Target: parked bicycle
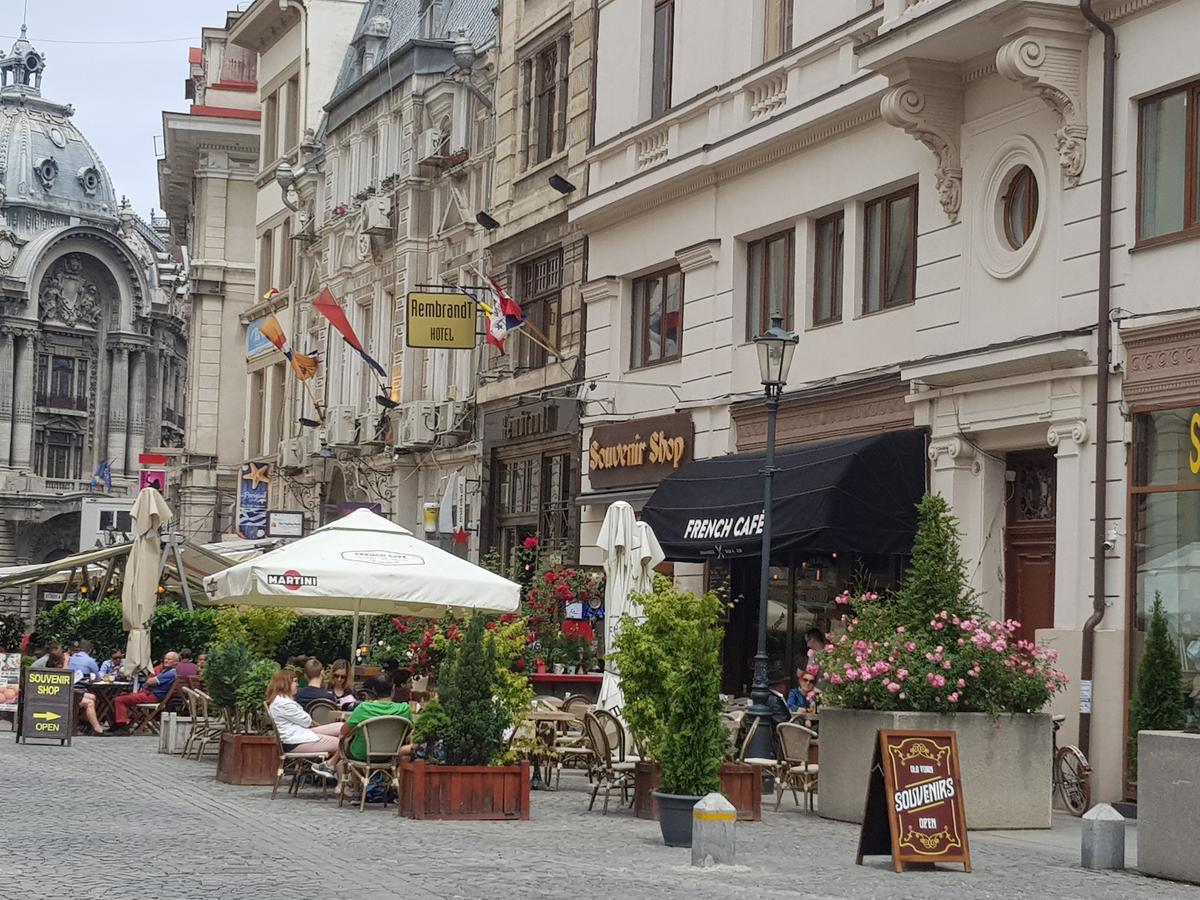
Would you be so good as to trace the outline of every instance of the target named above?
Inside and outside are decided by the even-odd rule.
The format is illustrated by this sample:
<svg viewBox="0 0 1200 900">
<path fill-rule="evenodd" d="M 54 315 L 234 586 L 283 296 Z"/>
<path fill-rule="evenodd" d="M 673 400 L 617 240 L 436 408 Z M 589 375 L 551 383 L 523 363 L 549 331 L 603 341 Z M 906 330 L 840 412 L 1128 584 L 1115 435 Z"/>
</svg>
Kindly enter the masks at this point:
<svg viewBox="0 0 1200 900">
<path fill-rule="evenodd" d="M 1054 715 L 1053 722 L 1052 793 L 1057 792 L 1065 809 L 1074 816 L 1080 817 L 1090 808 L 1091 792 L 1091 767 L 1086 757 L 1080 749 L 1073 745 L 1058 746 L 1057 735 L 1062 724 L 1065 719 L 1065 715 Z"/>
</svg>

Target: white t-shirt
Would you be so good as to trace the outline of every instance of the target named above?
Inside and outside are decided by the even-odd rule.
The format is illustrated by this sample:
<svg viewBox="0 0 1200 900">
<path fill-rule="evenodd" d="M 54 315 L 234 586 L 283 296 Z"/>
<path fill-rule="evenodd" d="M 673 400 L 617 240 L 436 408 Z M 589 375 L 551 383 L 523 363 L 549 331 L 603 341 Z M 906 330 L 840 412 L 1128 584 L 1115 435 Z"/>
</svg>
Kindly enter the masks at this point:
<svg viewBox="0 0 1200 900">
<path fill-rule="evenodd" d="M 320 738 L 311 728 L 312 722 L 311 718 L 295 700 L 281 695 L 272 700 L 268 708 L 281 742 L 285 747 L 315 742 Z"/>
</svg>

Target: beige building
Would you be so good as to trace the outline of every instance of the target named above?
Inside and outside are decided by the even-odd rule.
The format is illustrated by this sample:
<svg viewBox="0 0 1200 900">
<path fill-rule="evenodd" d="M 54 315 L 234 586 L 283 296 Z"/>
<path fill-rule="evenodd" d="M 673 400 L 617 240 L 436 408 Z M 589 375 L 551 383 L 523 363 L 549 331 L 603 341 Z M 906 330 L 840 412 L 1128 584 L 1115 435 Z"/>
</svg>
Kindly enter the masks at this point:
<svg viewBox="0 0 1200 900">
<path fill-rule="evenodd" d="M 581 230 L 567 221 L 568 204 L 583 197 L 587 186 L 587 151 L 590 132 L 593 38 L 593 5 L 583 0 L 555 0 L 542 3 L 506 2 L 501 4 L 496 107 L 496 157 L 494 183 L 488 213 L 497 225 L 489 234 L 490 271 L 521 305 L 527 325 L 508 338 L 506 355 L 489 349 L 478 393 L 486 514 L 481 522 L 484 547 L 506 554 L 526 536 L 538 535 L 545 544 L 574 559 L 578 549 L 579 391 L 583 371 L 584 323 L 582 284 L 585 276 L 586 247 Z"/>
<path fill-rule="evenodd" d="M 187 299 L 191 310 L 186 407 L 187 426 L 182 451 L 171 471 L 180 527 L 187 538 L 206 542 L 234 532 L 238 474 L 243 458 L 241 436 L 246 402 L 244 371 L 229 362 L 245 356 L 246 332 L 242 316 L 256 304 L 255 259 L 255 218 L 260 116 L 255 54 L 228 42 L 228 32 L 240 14 L 230 13 L 224 26 L 203 29 L 200 46 L 190 50 L 186 97 L 192 102 L 186 112 L 163 112 L 164 155 L 158 163 L 161 204 L 170 222 L 173 241 L 187 252 Z"/>
<path fill-rule="evenodd" d="M 315 175 L 308 167 L 317 148 L 315 137 L 323 119 L 323 106 L 333 89 L 363 4 L 360 0 L 255 0 L 229 29 L 229 42 L 256 55 L 261 132 L 254 221 L 255 238 L 256 302 L 241 315 L 247 334 L 244 369 L 245 410 L 242 461 L 254 464 L 255 479 L 271 474 L 276 462 L 281 440 L 295 432 L 299 415 L 314 415 L 303 386 L 292 376 L 283 357 L 264 341 L 258 329 L 266 315 L 274 313 L 294 346 L 305 350 L 301 325 L 306 319 L 299 298 L 310 294 L 303 289 L 319 280 L 319 275 L 301 264 L 300 246 L 312 239 L 314 221 L 301 202 L 300 192 L 314 190 Z M 255 537 L 265 525 L 263 508 L 243 508 L 239 503 L 238 532 Z M 297 496 L 289 495 L 282 479 L 274 478 L 270 487 L 269 504 L 279 509 L 296 509 Z M 320 511 L 312 505 L 303 508 L 310 525 L 320 520 Z M 279 292 L 263 299 L 272 288 Z"/>
</svg>

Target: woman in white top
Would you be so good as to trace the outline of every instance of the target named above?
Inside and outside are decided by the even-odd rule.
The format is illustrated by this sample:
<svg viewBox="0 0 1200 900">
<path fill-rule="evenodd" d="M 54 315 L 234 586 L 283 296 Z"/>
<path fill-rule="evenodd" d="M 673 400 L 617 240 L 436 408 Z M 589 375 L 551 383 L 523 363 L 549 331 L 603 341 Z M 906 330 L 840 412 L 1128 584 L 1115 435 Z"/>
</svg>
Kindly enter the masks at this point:
<svg viewBox="0 0 1200 900">
<path fill-rule="evenodd" d="M 280 669 L 272 678 L 267 689 L 266 699 L 270 715 L 285 752 L 328 753 L 328 760 L 312 765 L 313 772 L 328 778 L 336 778 L 335 768 L 340 760 L 339 749 L 339 737 L 343 724 L 339 722 L 315 727 L 311 718 L 293 698 L 298 689 L 298 679 L 294 670 Z"/>
</svg>

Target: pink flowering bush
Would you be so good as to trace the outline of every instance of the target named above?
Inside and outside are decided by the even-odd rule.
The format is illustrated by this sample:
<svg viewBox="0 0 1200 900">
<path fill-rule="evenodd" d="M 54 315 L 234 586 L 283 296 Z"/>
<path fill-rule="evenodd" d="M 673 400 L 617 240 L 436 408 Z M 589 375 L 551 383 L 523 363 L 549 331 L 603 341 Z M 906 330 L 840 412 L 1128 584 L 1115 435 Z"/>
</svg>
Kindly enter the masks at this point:
<svg viewBox="0 0 1200 900">
<path fill-rule="evenodd" d="M 987 618 L 967 587 L 965 567 L 958 552 L 956 525 L 943 498 L 927 495 L 919 506 L 920 521 L 911 564 L 901 588 L 886 600 L 871 592 L 839 596 L 846 632 L 827 646 L 819 661 L 827 682 L 825 704 L 845 708 L 901 711 L 1014 713 L 1039 711 L 1066 682 L 1066 676 L 1055 668 L 1056 651 L 1044 649 L 1017 637 L 1019 623 L 1013 620 L 1000 621 Z"/>
</svg>

